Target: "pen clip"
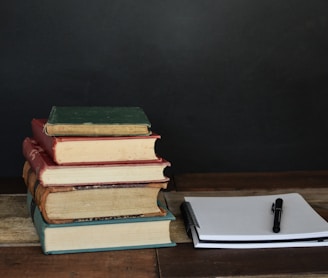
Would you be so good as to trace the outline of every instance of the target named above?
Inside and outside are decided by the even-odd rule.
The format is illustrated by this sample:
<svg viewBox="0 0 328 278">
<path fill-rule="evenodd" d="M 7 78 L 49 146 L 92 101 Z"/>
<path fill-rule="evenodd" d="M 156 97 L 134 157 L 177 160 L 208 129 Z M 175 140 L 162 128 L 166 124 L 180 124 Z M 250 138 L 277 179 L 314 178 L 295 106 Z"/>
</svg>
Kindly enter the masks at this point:
<svg viewBox="0 0 328 278">
<path fill-rule="evenodd" d="M 271 210 L 272 214 L 274 214 L 276 210 L 280 210 L 282 213 L 282 208 L 276 208 L 276 207 L 275 203 L 272 203 Z"/>
<path fill-rule="evenodd" d="M 272 203 L 271 209 L 271 213 L 274 214 L 275 210 L 275 203 Z"/>
</svg>

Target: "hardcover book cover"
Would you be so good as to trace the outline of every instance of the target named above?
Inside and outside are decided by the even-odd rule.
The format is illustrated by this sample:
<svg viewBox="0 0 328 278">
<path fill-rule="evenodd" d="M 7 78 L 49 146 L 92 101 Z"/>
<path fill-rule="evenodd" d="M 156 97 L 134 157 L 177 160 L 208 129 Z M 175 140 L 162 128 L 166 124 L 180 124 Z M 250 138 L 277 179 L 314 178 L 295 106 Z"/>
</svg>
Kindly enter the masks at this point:
<svg viewBox="0 0 328 278">
<path fill-rule="evenodd" d="M 138 107 L 118 107 L 96 106 L 53 106 L 49 115 L 48 121 L 45 125 L 45 131 L 48 135 L 55 136 L 107 136 L 118 136 L 141 135 L 146 135 L 150 134 L 150 129 L 151 125 L 149 120 L 142 108 Z"/>
<path fill-rule="evenodd" d="M 31 122 L 33 137 L 52 158 L 57 164 L 72 164 L 76 163 L 95 164 L 110 162 L 133 161 L 158 161 L 159 159 L 156 154 L 155 149 L 155 143 L 161 136 L 152 132 L 150 135 L 130 136 L 49 136 L 44 132 L 47 119 L 33 119 Z"/>
<path fill-rule="evenodd" d="M 174 216 L 170 211 L 163 207 L 166 212 L 166 216 L 150 217 L 120 218 L 114 219 L 91 221 L 85 221 L 62 224 L 49 224 L 45 222 L 38 208 L 33 201 L 32 195 L 27 193 L 27 207 L 30 208 L 30 214 L 39 237 L 42 249 L 45 254 L 63 254 L 68 253 L 91 252 L 114 250 L 132 249 L 153 248 L 168 247 L 175 246 L 175 243 L 171 241 L 169 227 L 171 221 L 175 220 Z"/>
<path fill-rule="evenodd" d="M 164 215 L 165 212 L 158 207 L 158 194 L 161 189 L 167 188 L 167 182 L 157 183 L 124 184 L 102 185 L 78 186 L 55 186 L 45 187 L 38 181 L 35 173 L 26 161 L 23 171 L 23 177 L 29 193 L 33 196 L 34 201 L 40 210 L 45 221 L 49 223 L 65 223 L 90 219 L 97 219 L 107 217 L 132 216 L 140 216 L 144 217 Z"/>
<path fill-rule="evenodd" d="M 38 143 L 32 138 L 26 137 L 23 142 L 23 155 L 36 173 L 38 180 L 45 186 L 55 186 L 80 185 L 103 184 L 132 183 L 162 182 L 170 180 L 164 175 L 164 169 L 170 165 L 170 163 L 164 159 L 154 162 L 133 162 L 97 164 L 89 164 L 57 165 Z"/>
</svg>

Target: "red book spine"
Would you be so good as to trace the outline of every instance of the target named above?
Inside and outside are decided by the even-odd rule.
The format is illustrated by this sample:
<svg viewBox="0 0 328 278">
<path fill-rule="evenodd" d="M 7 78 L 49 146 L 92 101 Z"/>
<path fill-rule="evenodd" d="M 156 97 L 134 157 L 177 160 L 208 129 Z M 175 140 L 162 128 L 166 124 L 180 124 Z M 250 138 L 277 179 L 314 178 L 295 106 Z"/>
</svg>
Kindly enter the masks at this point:
<svg viewBox="0 0 328 278">
<path fill-rule="evenodd" d="M 42 182 L 42 173 L 49 167 L 49 163 L 47 163 L 47 159 L 46 157 L 42 157 L 42 152 L 43 154 L 44 150 L 38 146 L 34 140 L 28 137 L 24 139 L 22 147 L 24 157 L 30 164 L 33 169 L 37 175 L 38 179 Z"/>
<path fill-rule="evenodd" d="M 47 153 L 52 157 L 55 162 L 56 160 L 55 153 L 56 141 L 57 141 L 56 137 L 49 136 L 44 133 L 44 124 L 46 121 L 46 119 L 33 119 L 31 123 L 32 131 L 34 139 L 38 142 Z"/>
</svg>

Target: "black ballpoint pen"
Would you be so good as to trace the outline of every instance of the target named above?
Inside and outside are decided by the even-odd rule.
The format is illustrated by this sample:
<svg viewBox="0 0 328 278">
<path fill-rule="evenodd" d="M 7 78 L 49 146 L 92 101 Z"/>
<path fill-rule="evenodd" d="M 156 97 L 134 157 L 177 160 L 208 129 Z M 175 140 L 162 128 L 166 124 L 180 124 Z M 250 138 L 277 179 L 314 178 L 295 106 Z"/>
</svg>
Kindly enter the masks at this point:
<svg viewBox="0 0 328 278">
<path fill-rule="evenodd" d="M 279 199 L 276 199 L 275 204 L 273 206 L 274 217 L 273 228 L 273 232 L 275 233 L 279 233 L 280 231 L 280 227 L 282 211 L 283 200 L 281 198 L 277 198 Z"/>
</svg>

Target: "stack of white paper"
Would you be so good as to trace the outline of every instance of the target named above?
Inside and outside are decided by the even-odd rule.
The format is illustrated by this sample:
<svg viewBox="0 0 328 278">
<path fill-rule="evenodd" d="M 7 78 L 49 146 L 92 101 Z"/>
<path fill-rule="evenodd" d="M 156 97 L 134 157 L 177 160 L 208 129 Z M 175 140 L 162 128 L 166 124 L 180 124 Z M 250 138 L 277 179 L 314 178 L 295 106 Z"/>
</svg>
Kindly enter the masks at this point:
<svg viewBox="0 0 328 278">
<path fill-rule="evenodd" d="M 189 211 L 193 223 L 190 223 L 190 230 L 194 242 L 194 246 L 198 248 L 260 248 L 293 247 L 328 246 L 328 223 L 318 214 L 313 209 L 304 199 L 300 194 L 294 193 L 289 194 L 258 196 L 234 197 L 185 197 L 185 202 L 188 203 Z M 278 197 L 283 199 L 283 207 L 280 224 L 280 232 L 276 233 L 272 230 L 273 227 L 274 215 L 272 211 L 272 205 Z"/>
</svg>

